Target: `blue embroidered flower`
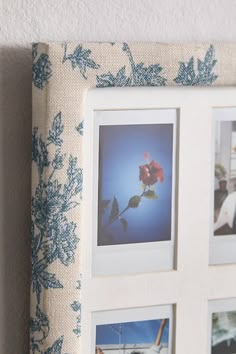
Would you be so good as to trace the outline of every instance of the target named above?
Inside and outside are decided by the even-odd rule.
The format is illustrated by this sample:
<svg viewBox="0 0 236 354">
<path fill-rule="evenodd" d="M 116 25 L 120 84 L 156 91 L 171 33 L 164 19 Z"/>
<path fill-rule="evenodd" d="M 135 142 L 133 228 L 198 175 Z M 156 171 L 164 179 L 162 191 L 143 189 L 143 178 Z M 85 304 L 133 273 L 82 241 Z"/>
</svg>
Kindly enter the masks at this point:
<svg viewBox="0 0 236 354">
<path fill-rule="evenodd" d="M 33 61 L 32 68 L 32 81 L 35 87 L 42 89 L 45 87 L 49 80 L 52 75 L 52 65 L 47 54 L 43 53 L 40 54 L 38 58 L 37 59 L 38 51 L 38 44 L 34 44 L 32 48 L 32 57 Z"/>
</svg>

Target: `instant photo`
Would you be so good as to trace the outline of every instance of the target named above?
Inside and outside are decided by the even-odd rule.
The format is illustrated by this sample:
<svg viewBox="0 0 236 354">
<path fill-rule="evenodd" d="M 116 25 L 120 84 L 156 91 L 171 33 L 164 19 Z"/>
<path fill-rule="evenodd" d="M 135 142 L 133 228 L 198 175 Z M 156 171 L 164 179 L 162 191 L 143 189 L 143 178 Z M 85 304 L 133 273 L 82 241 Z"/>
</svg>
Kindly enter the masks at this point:
<svg viewBox="0 0 236 354">
<path fill-rule="evenodd" d="M 212 314 L 212 326 L 211 347 L 211 354 L 236 354 L 236 310 L 234 311 L 220 312 L 216 312 Z"/>
<path fill-rule="evenodd" d="M 159 319 L 157 320 L 135 321 L 136 322 L 117 323 L 102 325 L 98 325 L 96 328 L 96 349 L 95 354 L 143 354 L 145 353 L 150 354 L 154 353 L 169 354 L 168 346 L 169 338 L 169 319 Z"/>
<path fill-rule="evenodd" d="M 172 329 L 173 323 L 173 309 L 171 305 L 165 305 L 163 306 L 159 306 L 142 308 L 124 309 L 94 313 L 92 317 L 92 340 L 94 343 L 94 354 L 154 354 L 158 353 L 163 354 L 172 354 L 172 349 L 173 333 Z"/>
<path fill-rule="evenodd" d="M 211 257 L 212 263 L 228 263 L 235 262 L 236 260 L 235 252 L 232 251 L 236 245 L 236 108 L 218 108 L 213 110 L 214 124 L 214 195 L 213 230 L 213 234 L 211 238 Z"/>
<path fill-rule="evenodd" d="M 235 117 L 235 121 L 217 121 L 216 124 L 215 157 L 215 179 L 214 202 L 214 236 L 222 235 L 226 236 L 228 235 L 236 235 L 236 161 L 236 114 Z"/>
<path fill-rule="evenodd" d="M 163 241 L 169 241 L 171 237 L 172 178 L 173 152 L 173 124 L 141 124 L 137 125 L 126 125 L 100 126 L 99 131 L 99 192 L 98 215 L 98 246 Z"/>
<path fill-rule="evenodd" d="M 95 139 L 94 154 L 97 158 L 96 167 L 97 171 L 94 175 L 94 183 L 97 191 L 94 195 L 97 207 L 95 216 L 96 224 L 93 229 L 93 268 L 95 273 L 99 275 L 120 274 L 124 272 L 131 273 L 143 271 L 155 271 L 159 269 L 173 269 L 174 259 L 175 217 L 175 184 L 176 172 L 175 168 L 176 152 L 176 110 L 127 110 L 125 111 L 100 111 L 94 113 L 94 133 Z"/>
</svg>

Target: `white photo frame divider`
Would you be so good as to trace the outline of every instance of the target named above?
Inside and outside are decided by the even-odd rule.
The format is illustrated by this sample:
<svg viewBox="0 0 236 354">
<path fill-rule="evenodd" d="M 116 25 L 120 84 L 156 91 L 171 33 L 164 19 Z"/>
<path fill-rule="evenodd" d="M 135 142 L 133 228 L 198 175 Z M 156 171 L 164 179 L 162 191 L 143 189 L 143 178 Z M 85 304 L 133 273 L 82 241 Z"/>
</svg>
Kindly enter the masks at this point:
<svg viewBox="0 0 236 354">
<path fill-rule="evenodd" d="M 92 249 L 91 240 L 82 239 L 82 261 L 83 287 L 82 292 L 83 308 L 82 327 L 83 325 L 82 353 L 88 352 L 88 347 L 92 348 L 91 340 L 92 318 L 94 313 L 123 309 L 128 309 L 161 305 L 176 305 L 175 339 L 175 354 L 194 354 L 204 353 L 209 354 L 208 323 L 208 300 L 236 297 L 236 286 L 233 281 L 227 281 L 236 277 L 236 264 L 216 266 L 209 266 L 209 244 L 213 221 L 211 209 L 213 208 L 212 196 L 213 192 L 213 155 L 211 142 L 214 138 L 212 128 L 212 107 L 234 107 L 236 103 L 236 90 L 232 88 L 198 88 L 194 89 L 180 88 L 131 88 L 114 89 L 92 90 L 88 92 L 85 117 L 91 117 L 93 111 L 100 110 L 145 109 L 179 109 L 179 124 L 178 203 L 178 233 L 176 270 L 169 271 L 107 277 L 94 276 L 92 272 Z M 91 224 L 91 211 L 89 207 L 89 197 L 84 200 L 83 228 L 84 234 L 88 234 L 88 228 Z M 86 183 L 90 172 L 85 158 L 85 195 L 89 196 L 89 187 Z M 84 150 L 85 154 L 91 147 L 91 139 L 87 138 Z M 205 183 L 202 183 L 202 174 L 204 174 Z"/>
</svg>

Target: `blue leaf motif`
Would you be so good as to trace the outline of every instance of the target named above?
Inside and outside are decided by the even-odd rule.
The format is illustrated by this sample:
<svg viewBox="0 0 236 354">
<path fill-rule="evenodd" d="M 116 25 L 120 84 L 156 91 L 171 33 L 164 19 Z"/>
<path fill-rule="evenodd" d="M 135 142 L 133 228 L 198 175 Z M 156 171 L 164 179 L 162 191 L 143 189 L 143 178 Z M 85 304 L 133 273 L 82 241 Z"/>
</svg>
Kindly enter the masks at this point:
<svg viewBox="0 0 236 354">
<path fill-rule="evenodd" d="M 78 280 L 77 283 L 76 289 L 79 290 L 81 289 L 81 280 Z"/>
<path fill-rule="evenodd" d="M 43 288 L 47 289 L 52 288 L 63 288 L 63 287 L 59 280 L 56 279 L 55 274 L 45 271 L 47 264 L 46 264 L 41 260 L 34 264 L 33 263 L 32 275 L 33 291 L 36 292 L 37 300 L 39 304 L 42 290 Z M 53 261 L 56 260 L 54 256 Z"/>
<path fill-rule="evenodd" d="M 43 141 L 41 136 L 38 136 L 38 129 L 36 128 L 33 129 L 32 140 L 32 159 L 37 165 L 39 174 L 42 174 L 44 168 L 49 166 L 48 153 L 46 143 Z"/>
<path fill-rule="evenodd" d="M 77 301 L 75 301 L 71 304 L 71 308 L 72 308 L 75 313 L 76 311 L 77 316 L 76 317 L 76 326 L 73 330 L 73 332 L 78 338 L 81 334 L 81 303 Z"/>
<path fill-rule="evenodd" d="M 81 335 L 81 303 L 79 301 L 75 300 L 71 305 L 72 310 L 76 313 L 76 317 L 75 322 L 76 320 L 75 328 L 73 329 L 73 333 L 78 337 L 82 336 Z M 77 281 L 77 285 L 76 288 L 77 290 L 81 290 L 81 278 Z M 81 277 L 81 273 L 80 276 Z"/>
<path fill-rule="evenodd" d="M 78 301 L 74 301 L 71 305 L 71 306 L 74 312 L 75 311 L 76 312 L 81 310 L 81 305 Z"/>
<path fill-rule="evenodd" d="M 35 87 L 39 89 L 43 89 L 45 87 L 52 75 L 52 64 L 49 59 L 49 56 L 45 53 L 41 53 L 38 58 L 38 46 L 39 45 L 35 44 L 32 47 L 32 57 L 33 61 L 32 68 L 32 81 Z"/>
<path fill-rule="evenodd" d="M 204 58 L 204 60 L 197 59 L 197 68 L 195 71 L 194 62 L 194 57 L 191 57 L 189 61 L 185 63 L 186 62 L 180 62 L 178 76 L 173 80 L 178 84 L 186 86 L 211 85 L 218 77 L 213 71 L 214 68 L 217 62 L 215 58 L 215 50 L 212 44 L 208 49 Z"/>
<path fill-rule="evenodd" d="M 85 120 L 81 121 L 77 127 L 75 128 L 82 137 L 84 133 L 84 121 Z"/>
<path fill-rule="evenodd" d="M 162 68 L 159 64 L 151 65 L 147 67 L 145 67 L 143 63 L 141 63 L 135 66 L 136 74 L 136 84 L 139 86 L 164 86 L 166 81 L 161 75 L 159 75 L 162 70 Z"/>
<path fill-rule="evenodd" d="M 81 71 L 80 72 L 84 78 L 85 79 L 87 79 L 86 73 L 88 68 L 91 69 L 97 69 L 101 66 L 97 64 L 96 65 L 95 61 L 90 58 L 91 53 L 91 49 L 83 49 L 82 45 L 77 46 L 72 54 L 67 54 L 67 44 L 65 44 L 64 47 L 64 54 L 62 62 L 63 63 L 67 62 L 65 61 L 70 61 L 73 70 L 77 68 Z"/>
<path fill-rule="evenodd" d="M 61 111 L 54 117 L 51 130 L 49 130 L 49 135 L 48 140 L 49 142 L 54 144 L 57 146 L 61 146 L 63 141 L 60 136 L 63 132 L 64 128 L 64 126 L 62 123 Z"/>
<path fill-rule="evenodd" d="M 41 281 L 42 286 L 46 289 L 53 288 L 63 288 L 62 283 L 61 285 L 60 281 L 55 278 L 55 274 L 49 273 L 45 271 L 41 271 L 39 275 L 39 278 Z"/>
<path fill-rule="evenodd" d="M 72 197 L 76 195 L 80 192 L 82 191 L 83 176 L 81 168 L 77 168 L 77 158 L 75 157 L 70 156 L 69 159 L 69 163 L 67 171 L 68 180 L 66 184 L 64 186 L 64 197 L 65 201 L 69 200 Z"/>
<path fill-rule="evenodd" d="M 40 332 L 42 332 L 41 338 L 40 336 L 37 336 L 37 339 L 41 342 L 43 337 L 44 339 L 49 331 L 49 322 L 48 318 L 41 310 L 37 304 L 36 309 L 36 317 L 30 319 L 30 328 L 31 336 L 35 336 L 34 335 L 37 331 L 37 334 Z"/>
<path fill-rule="evenodd" d="M 57 340 L 56 340 L 52 346 L 46 350 L 43 354 L 61 354 L 63 342 L 63 336 L 62 336 Z"/>
<path fill-rule="evenodd" d="M 126 76 L 126 69 L 124 65 L 117 73 L 118 74 L 113 74 L 109 72 L 106 74 L 102 74 L 99 76 L 97 76 L 97 87 L 115 87 L 130 86 L 131 80 L 130 78 Z"/>
</svg>

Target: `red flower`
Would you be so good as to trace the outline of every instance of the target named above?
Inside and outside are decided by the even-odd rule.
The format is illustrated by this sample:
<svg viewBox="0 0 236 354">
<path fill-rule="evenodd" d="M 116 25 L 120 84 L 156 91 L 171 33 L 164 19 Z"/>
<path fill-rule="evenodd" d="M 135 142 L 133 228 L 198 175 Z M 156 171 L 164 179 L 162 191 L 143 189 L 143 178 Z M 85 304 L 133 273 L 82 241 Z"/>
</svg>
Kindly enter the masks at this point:
<svg viewBox="0 0 236 354">
<path fill-rule="evenodd" d="M 164 178 L 163 171 L 162 167 L 156 162 L 153 160 L 148 164 L 147 164 L 139 166 L 140 171 L 139 180 L 143 182 L 143 184 L 147 185 L 149 186 L 154 184 L 158 181 L 163 182 Z"/>
</svg>

